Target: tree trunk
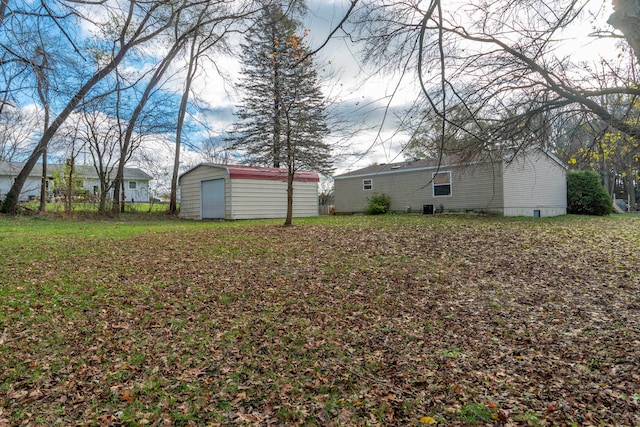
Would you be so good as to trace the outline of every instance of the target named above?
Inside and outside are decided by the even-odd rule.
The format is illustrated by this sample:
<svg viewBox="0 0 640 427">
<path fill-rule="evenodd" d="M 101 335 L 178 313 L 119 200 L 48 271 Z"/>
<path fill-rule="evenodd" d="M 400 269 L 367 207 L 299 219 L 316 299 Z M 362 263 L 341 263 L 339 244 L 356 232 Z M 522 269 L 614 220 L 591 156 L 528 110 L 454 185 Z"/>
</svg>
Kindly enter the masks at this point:
<svg viewBox="0 0 640 427">
<path fill-rule="evenodd" d="M 285 221 L 284 225 L 285 227 L 292 226 L 292 220 L 293 198 L 293 186 L 295 170 L 294 172 L 291 168 L 288 169 L 287 186 L 287 212 Z"/>
<path fill-rule="evenodd" d="M 640 0 L 613 0 L 614 11 L 610 16 L 607 22 L 614 27 L 623 33 L 624 37 L 633 49 L 638 60 L 640 63 Z"/>
<path fill-rule="evenodd" d="M 42 68 L 46 67 L 46 63 L 43 59 L 43 66 L 37 69 L 38 83 L 38 94 L 44 109 L 44 122 L 43 130 L 46 131 L 50 123 L 50 107 L 47 98 L 46 82 Z M 42 171 L 40 195 L 40 200 L 39 211 L 44 213 L 46 209 L 47 195 L 47 150 L 45 146 L 42 152 Z"/>
<path fill-rule="evenodd" d="M 65 211 L 70 214 L 72 210 L 72 203 L 74 184 L 73 179 L 74 181 L 74 170 L 75 164 L 74 159 L 72 156 L 67 163 L 69 167 L 69 173 L 67 185 L 67 196 L 65 202 Z"/>
<path fill-rule="evenodd" d="M 42 153 L 42 172 L 41 181 L 40 196 L 40 200 L 39 211 L 44 213 L 46 209 L 47 197 L 47 151 L 45 148 Z"/>
<path fill-rule="evenodd" d="M 122 199 L 120 205 L 120 213 L 124 213 L 125 211 L 125 205 L 126 201 L 125 190 L 124 179 L 121 179 L 121 191 L 122 189 L 121 197 Z"/>
<path fill-rule="evenodd" d="M 284 226 L 287 227 L 292 225 L 293 195 L 293 186 L 295 174 L 295 152 L 293 147 L 291 123 L 288 110 L 284 110 L 287 127 L 286 136 L 287 173 L 287 213 Z"/>
<path fill-rule="evenodd" d="M 173 45 L 171 49 L 162 60 L 149 81 L 138 103 L 131 116 L 126 129 L 124 139 L 121 145 L 120 157 L 116 174 L 114 181 L 114 194 L 112 212 L 117 215 L 118 212 L 124 212 L 124 205 L 120 203 L 121 196 L 124 201 L 124 168 L 129 156 L 131 153 L 131 142 L 133 135 L 135 126 L 145 106 L 152 94 L 153 90 L 160 81 L 162 77 L 177 54 L 183 46 L 184 40 L 181 40 Z M 122 197 L 119 191 L 122 186 Z"/>
<path fill-rule="evenodd" d="M 635 210 L 637 206 L 636 205 L 635 188 L 634 184 L 634 180 L 635 174 L 629 169 L 626 174 L 625 185 L 628 198 L 627 202 L 630 210 Z"/>
<path fill-rule="evenodd" d="M 8 4 L 9 0 L 0 0 L 0 24 L 3 22 Z"/>
<path fill-rule="evenodd" d="M 101 189 L 101 191 L 99 195 L 99 212 L 103 212 L 102 213 L 106 212 L 107 202 L 107 196 L 108 192 L 103 189 Z"/>
<path fill-rule="evenodd" d="M 194 78 L 197 65 L 199 52 L 197 48 L 197 40 L 194 38 L 191 46 L 187 74 L 179 108 L 177 122 L 174 161 L 170 193 L 169 213 L 173 215 L 177 214 L 177 190 L 180 159 L 181 141 L 181 137 L 185 119 L 190 90 Z"/>
</svg>

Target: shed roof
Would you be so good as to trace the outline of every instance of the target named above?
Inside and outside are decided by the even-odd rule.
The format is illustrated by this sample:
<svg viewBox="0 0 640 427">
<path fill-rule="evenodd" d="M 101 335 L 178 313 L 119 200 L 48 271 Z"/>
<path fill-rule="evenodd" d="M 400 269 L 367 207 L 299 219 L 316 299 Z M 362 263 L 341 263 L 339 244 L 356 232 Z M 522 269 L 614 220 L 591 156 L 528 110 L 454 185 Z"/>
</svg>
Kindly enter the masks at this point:
<svg viewBox="0 0 640 427">
<path fill-rule="evenodd" d="M 180 178 L 201 166 L 220 169 L 225 169 L 231 179 L 250 179 L 259 180 L 282 181 L 287 181 L 287 169 L 281 168 L 259 167 L 236 165 L 226 165 L 207 163 L 202 163 L 187 171 L 180 176 Z M 318 173 L 309 171 L 296 171 L 294 177 L 294 181 L 303 182 L 319 182 L 319 177 Z"/>
<path fill-rule="evenodd" d="M 26 163 L 14 162 L 0 161 L 0 176 L 6 175 L 11 176 L 17 176 Z M 138 168 L 126 167 L 124 169 L 124 178 L 128 180 L 149 180 L 153 179 L 150 175 Z M 85 165 L 77 165 L 75 168 L 76 174 L 86 178 L 91 178 L 98 179 L 98 176 L 93 166 Z M 48 175 L 51 175 L 55 171 L 63 171 L 66 165 L 58 164 L 49 164 L 47 167 Z M 36 163 L 28 176 L 39 177 L 42 175 L 42 163 Z M 113 173 L 115 175 L 115 169 Z"/>
</svg>

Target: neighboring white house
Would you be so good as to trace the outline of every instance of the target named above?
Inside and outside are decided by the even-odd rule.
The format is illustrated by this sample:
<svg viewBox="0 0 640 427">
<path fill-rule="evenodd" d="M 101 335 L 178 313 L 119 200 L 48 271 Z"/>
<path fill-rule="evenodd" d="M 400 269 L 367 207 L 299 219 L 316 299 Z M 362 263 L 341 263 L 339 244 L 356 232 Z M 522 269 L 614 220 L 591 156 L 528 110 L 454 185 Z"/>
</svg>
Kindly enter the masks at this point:
<svg viewBox="0 0 640 427">
<path fill-rule="evenodd" d="M 352 213 L 364 211 L 370 197 L 375 194 L 389 195 L 391 202 L 391 210 L 430 213 L 441 211 L 476 211 L 500 213 L 506 216 L 554 216 L 566 214 L 567 202 L 566 175 L 567 167 L 553 155 L 537 148 L 520 152 L 513 158 L 490 161 L 463 162 L 444 159 L 438 166 L 438 160 L 414 160 L 397 163 L 372 166 L 340 175 L 335 177 L 335 213 Z"/>
<path fill-rule="evenodd" d="M 181 198 L 180 205 L 180 217 L 190 219 L 226 219 L 230 220 L 243 219 L 285 218 L 287 209 L 287 169 L 263 168 L 232 165 L 201 164 L 180 175 L 179 182 Z M 295 174 L 293 198 L 293 217 L 318 216 L 318 189 L 319 177 L 317 173 L 300 171 Z"/>
<path fill-rule="evenodd" d="M 126 167 L 124 173 L 125 201 L 149 202 L 149 181 L 153 178 L 140 169 Z M 88 194 L 98 196 L 100 187 L 98 176 L 93 166 L 81 165 L 75 167 L 74 178 Z M 24 163 L 0 161 L 0 201 L 7 194 L 20 171 L 24 168 Z M 20 202 L 39 197 L 42 177 L 42 164 L 36 164 L 27 178 L 19 198 Z M 54 174 L 65 173 L 65 166 L 57 164 L 47 165 L 47 184 L 49 196 L 53 196 L 54 180 Z"/>
</svg>

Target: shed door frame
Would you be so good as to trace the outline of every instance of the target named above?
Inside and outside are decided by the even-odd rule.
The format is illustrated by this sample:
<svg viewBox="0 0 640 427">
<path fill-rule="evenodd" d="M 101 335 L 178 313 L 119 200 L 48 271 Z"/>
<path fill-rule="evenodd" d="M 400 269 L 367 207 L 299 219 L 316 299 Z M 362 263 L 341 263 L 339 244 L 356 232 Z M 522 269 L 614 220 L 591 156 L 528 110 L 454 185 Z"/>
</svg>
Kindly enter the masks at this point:
<svg viewBox="0 0 640 427">
<path fill-rule="evenodd" d="M 201 219 L 226 219 L 225 187 L 225 182 L 224 178 L 219 178 L 217 179 L 201 181 Z"/>
</svg>

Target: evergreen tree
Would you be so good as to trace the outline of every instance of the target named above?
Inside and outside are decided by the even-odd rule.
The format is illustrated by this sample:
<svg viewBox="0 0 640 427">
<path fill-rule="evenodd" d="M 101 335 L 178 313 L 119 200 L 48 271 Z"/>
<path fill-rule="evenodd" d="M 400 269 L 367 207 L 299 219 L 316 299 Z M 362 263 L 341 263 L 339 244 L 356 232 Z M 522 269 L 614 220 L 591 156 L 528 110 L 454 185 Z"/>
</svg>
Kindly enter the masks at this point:
<svg viewBox="0 0 640 427">
<path fill-rule="evenodd" d="M 288 204 L 286 226 L 291 223 L 294 172 L 303 169 L 329 173 L 332 168 L 329 145 L 323 139 L 329 133 L 326 124 L 326 103 L 319 86 L 317 71 L 311 58 L 305 58 L 306 46 L 302 37 L 296 34 L 297 22 L 286 16 L 279 5 L 265 5 L 260 19 L 249 33 L 243 48 L 245 53 L 240 86 L 245 93 L 236 114 L 239 120 L 234 126 L 231 141 L 231 148 L 242 152 L 247 164 L 287 168 L 288 177 Z"/>
</svg>

